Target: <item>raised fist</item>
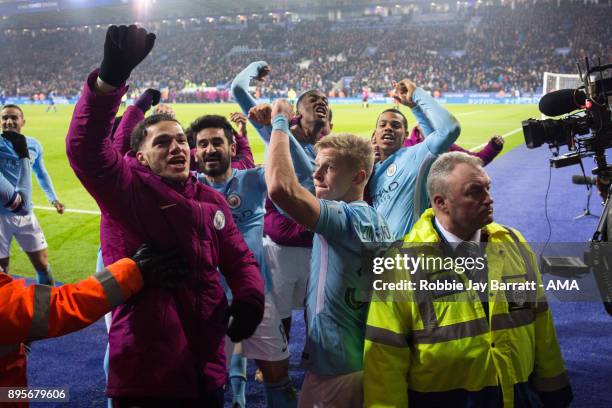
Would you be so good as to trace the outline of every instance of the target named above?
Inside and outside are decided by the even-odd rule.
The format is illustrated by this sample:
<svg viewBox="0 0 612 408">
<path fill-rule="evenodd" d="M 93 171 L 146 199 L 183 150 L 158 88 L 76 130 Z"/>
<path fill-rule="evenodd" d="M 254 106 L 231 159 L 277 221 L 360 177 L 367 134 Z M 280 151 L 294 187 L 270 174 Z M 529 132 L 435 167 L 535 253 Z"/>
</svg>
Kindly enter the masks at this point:
<svg viewBox="0 0 612 408">
<path fill-rule="evenodd" d="M 154 106 L 158 104 L 161 98 L 161 94 L 159 90 L 150 88 L 143 92 L 140 96 L 135 102 L 134 105 L 139 108 L 143 112 L 147 112 L 151 106 Z"/>
<path fill-rule="evenodd" d="M 494 146 L 492 147 L 497 151 L 501 151 L 503 148 L 505 140 L 500 136 L 496 135 L 491 138 L 489 142 L 490 143 Z"/>
<path fill-rule="evenodd" d="M 147 33 L 147 31 L 134 25 L 126 26 L 118 26 L 112 25 L 107 30 L 104 48 L 104 56 L 100 68 L 99 76 L 102 81 L 114 87 L 118 87 L 128 79 L 132 71 L 149 53 L 153 47 L 156 37 L 154 33 Z"/>
<path fill-rule="evenodd" d="M 277 99 L 272 105 L 271 113 L 271 117 L 273 118 L 280 114 L 285 116 L 289 121 L 294 115 L 293 108 L 291 104 L 287 100 L 283 99 Z"/>
<path fill-rule="evenodd" d="M 403 105 L 413 108 L 412 107 L 417 106 L 412 99 L 413 94 L 416 89 L 416 84 L 408 79 L 403 79 L 403 80 L 395 84 L 393 95 L 393 98 Z"/>
<path fill-rule="evenodd" d="M 248 113 L 248 118 L 255 123 L 261 126 L 270 126 L 272 117 L 272 109 L 271 105 L 266 103 L 262 103 L 255 106 L 250 109 Z"/>
</svg>

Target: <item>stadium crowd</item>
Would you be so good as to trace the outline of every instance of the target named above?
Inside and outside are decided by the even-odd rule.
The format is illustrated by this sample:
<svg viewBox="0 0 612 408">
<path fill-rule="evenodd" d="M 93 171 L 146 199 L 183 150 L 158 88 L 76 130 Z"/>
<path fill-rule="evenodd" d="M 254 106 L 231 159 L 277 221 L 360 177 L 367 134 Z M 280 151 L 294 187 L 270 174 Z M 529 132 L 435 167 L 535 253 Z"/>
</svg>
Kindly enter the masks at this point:
<svg viewBox="0 0 612 408">
<path fill-rule="evenodd" d="M 166 101 L 207 101 L 206 96 L 195 91 L 206 87 L 227 87 L 245 60 L 265 59 L 279 72 L 259 92 L 264 96 L 286 96 L 289 88 L 298 92 L 315 87 L 332 96 L 360 96 L 363 88 L 368 87 L 374 92 L 387 93 L 391 78 L 412 77 L 427 89 L 443 92 L 464 91 L 535 93 L 541 85 L 542 71 L 575 73 L 575 60 L 587 54 L 604 57 L 611 55 L 612 28 L 608 25 L 612 8 L 608 5 L 569 3 L 560 8 L 548 3 L 525 3 L 515 6 L 490 6 L 453 11 L 448 17 L 435 23 L 419 24 L 417 14 L 404 16 L 400 19 L 376 18 L 368 24 L 353 24 L 349 21 L 329 22 L 321 20 L 259 24 L 212 24 L 205 21 L 153 22 L 149 25 L 161 34 L 156 50 L 135 75 L 135 88 L 167 89 Z M 73 96 L 79 93 L 80 73 L 93 68 L 100 56 L 95 46 L 102 41 L 106 28 L 101 26 L 5 31 L 0 35 L 6 55 L 11 55 L 11 63 L 0 67 L 0 90 L 4 96 L 30 96 L 53 91 L 56 95 Z M 189 93 L 180 92 L 187 88 L 193 88 Z"/>
</svg>

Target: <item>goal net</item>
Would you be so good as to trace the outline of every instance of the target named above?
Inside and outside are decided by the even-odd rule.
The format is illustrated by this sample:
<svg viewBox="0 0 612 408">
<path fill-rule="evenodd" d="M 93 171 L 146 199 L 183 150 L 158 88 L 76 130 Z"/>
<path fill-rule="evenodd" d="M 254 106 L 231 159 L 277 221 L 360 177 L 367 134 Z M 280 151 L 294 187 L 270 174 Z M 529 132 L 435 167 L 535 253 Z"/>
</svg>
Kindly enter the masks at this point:
<svg viewBox="0 0 612 408">
<path fill-rule="evenodd" d="M 575 89 L 582 85 L 583 85 L 578 74 L 563 74 L 557 73 L 545 72 L 543 79 L 543 91 L 542 96 L 550 92 L 562 89 Z M 542 114 L 542 118 L 546 118 L 546 116 Z"/>
</svg>

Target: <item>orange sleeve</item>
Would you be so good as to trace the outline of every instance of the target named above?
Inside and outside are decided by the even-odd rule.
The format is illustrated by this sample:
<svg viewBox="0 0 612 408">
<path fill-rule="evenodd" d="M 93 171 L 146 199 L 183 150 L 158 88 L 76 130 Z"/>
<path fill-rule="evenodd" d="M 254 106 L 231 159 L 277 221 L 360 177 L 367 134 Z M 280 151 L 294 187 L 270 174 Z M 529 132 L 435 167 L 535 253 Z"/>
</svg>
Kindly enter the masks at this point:
<svg viewBox="0 0 612 408">
<path fill-rule="evenodd" d="M 52 287 L 40 285 L 26 286 L 24 279 L 14 280 L 4 274 L 0 275 L 0 335 L 0 343 L 13 343 L 59 336 L 84 328 L 94 322 L 142 288 L 143 284 L 142 277 L 134 261 L 126 258 L 119 261 L 90 277 L 76 284 L 67 284 L 60 287 Z"/>
</svg>

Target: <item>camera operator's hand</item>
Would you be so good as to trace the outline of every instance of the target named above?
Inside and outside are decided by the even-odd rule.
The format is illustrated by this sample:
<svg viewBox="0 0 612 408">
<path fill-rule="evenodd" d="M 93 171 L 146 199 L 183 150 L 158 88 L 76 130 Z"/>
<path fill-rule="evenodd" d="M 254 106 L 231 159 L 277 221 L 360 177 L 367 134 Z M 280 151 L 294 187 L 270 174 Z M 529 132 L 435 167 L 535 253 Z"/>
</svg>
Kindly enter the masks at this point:
<svg viewBox="0 0 612 408">
<path fill-rule="evenodd" d="M 412 99 L 413 94 L 416 89 L 416 84 L 408 79 L 404 79 L 394 85 L 394 89 L 393 98 L 403 105 L 407 106 L 411 108 L 415 107 L 416 105 Z"/>
<path fill-rule="evenodd" d="M 131 257 L 136 263 L 142 274 L 144 285 L 150 287 L 176 288 L 181 286 L 186 278 L 189 276 L 190 272 L 183 256 L 181 256 L 178 250 L 166 251 L 167 252 L 157 251 L 148 244 L 145 243 L 139 247 L 136 253 Z"/>
<path fill-rule="evenodd" d="M 29 152 L 27 146 L 27 142 L 25 136 L 19 133 L 11 131 L 4 131 L 2 135 L 7 140 L 12 144 L 15 151 L 20 159 L 29 158 Z"/>
<path fill-rule="evenodd" d="M 261 126 L 270 126 L 272 117 L 271 115 L 272 109 L 271 105 L 266 103 L 262 103 L 255 106 L 250 109 L 248 113 L 248 118 L 257 124 Z"/>
<path fill-rule="evenodd" d="M 126 26 L 118 26 L 112 25 L 107 30 L 104 48 L 104 56 L 100 67 L 99 78 L 105 83 L 114 87 L 118 87 L 128 79 L 132 71 L 149 53 L 153 47 L 156 37 L 154 33 L 147 33 L 147 31 L 134 25 Z"/>
</svg>

